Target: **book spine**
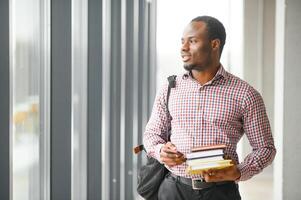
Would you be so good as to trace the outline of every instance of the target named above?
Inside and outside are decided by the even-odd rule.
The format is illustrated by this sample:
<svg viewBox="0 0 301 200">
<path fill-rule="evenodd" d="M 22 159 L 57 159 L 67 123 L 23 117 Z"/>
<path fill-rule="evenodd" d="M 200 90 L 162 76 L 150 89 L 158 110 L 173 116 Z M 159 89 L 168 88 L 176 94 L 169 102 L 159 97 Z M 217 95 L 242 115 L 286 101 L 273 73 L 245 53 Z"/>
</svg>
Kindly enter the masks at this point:
<svg viewBox="0 0 301 200">
<path fill-rule="evenodd" d="M 195 147 L 191 149 L 191 152 L 202 151 L 212 150 L 219 149 L 225 149 L 226 147 L 227 146 L 222 144 L 220 145 L 215 145 L 207 146 Z"/>
<path fill-rule="evenodd" d="M 224 154 L 224 151 L 222 150 L 212 150 L 212 151 L 196 152 L 194 152 L 187 154 L 187 158 L 191 158 L 202 157 L 215 156 L 219 155 Z"/>
<path fill-rule="evenodd" d="M 197 157 L 189 157 L 191 156 L 187 157 L 187 160 L 191 160 L 204 159 L 216 157 L 221 158 L 222 157 L 223 159 L 224 154 L 220 154 L 216 155 L 207 156 Z"/>
</svg>

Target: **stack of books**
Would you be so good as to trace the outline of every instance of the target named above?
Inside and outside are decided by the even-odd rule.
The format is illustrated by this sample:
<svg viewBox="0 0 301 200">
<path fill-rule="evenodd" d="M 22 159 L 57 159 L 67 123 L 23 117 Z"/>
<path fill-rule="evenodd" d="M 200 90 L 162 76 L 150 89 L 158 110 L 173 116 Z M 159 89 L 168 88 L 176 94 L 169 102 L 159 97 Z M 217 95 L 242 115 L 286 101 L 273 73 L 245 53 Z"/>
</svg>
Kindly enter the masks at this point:
<svg viewBox="0 0 301 200">
<path fill-rule="evenodd" d="M 185 162 L 189 165 L 188 166 L 185 172 L 191 175 L 196 175 L 201 173 L 202 171 L 210 169 L 220 169 L 232 166 L 231 160 L 228 160 L 224 159 L 224 150 L 227 146 L 223 144 L 218 144 L 220 145 L 203 146 L 197 147 L 192 148 L 191 153 L 190 153 L 186 155 L 187 161 Z"/>
</svg>

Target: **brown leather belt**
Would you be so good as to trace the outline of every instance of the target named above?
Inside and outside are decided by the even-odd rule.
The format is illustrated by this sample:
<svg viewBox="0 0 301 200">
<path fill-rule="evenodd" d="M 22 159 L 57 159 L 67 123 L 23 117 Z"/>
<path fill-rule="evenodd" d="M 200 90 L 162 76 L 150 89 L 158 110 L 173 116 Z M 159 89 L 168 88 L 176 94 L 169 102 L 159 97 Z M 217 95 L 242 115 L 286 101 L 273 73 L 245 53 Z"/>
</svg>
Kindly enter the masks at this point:
<svg viewBox="0 0 301 200">
<path fill-rule="evenodd" d="M 195 179 L 187 178 L 175 175 L 171 173 L 168 174 L 170 175 L 166 175 L 172 177 L 172 179 L 173 179 L 186 185 L 188 185 L 192 187 L 192 188 L 196 190 L 200 190 L 204 189 L 209 188 L 216 185 L 231 184 L 235 184 L 234 181 L 230 181 L 214 182 L 205 182 L 205 180 L 200 178 L 199 179 Z"/>
</svg>

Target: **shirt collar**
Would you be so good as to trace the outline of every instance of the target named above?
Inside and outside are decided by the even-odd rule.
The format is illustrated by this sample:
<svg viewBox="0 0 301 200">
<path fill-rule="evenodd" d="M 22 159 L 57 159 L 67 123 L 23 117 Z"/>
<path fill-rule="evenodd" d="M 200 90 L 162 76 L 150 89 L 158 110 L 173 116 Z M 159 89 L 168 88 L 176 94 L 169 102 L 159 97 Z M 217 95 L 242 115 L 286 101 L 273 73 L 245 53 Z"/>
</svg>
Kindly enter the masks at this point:
<svg viewBox="0 0 301 200">
<path fill-rule="evenodd" d="M 222 77 L 226 79 L 227 77 L 227 73 L 222 64 L 220 64 L 220 66 L 214 78 L 212 79 L 215 80 L 220 77 Z"/>
<path fill-rule="evenodd" d="M 212 82 L 216 80 L 221 77 L 222 77 L 226 79 L 227 77 L 227 72 L 224 68 L 222 64 L 220 64 L 220 66 L 217 72 L 211 81 L 208 82 Z M 192 78 L 193 78 L 190 71 L 189 71 L 185 73 L 184 74 L 182 77 L 183 79 Z"/>
</svg>

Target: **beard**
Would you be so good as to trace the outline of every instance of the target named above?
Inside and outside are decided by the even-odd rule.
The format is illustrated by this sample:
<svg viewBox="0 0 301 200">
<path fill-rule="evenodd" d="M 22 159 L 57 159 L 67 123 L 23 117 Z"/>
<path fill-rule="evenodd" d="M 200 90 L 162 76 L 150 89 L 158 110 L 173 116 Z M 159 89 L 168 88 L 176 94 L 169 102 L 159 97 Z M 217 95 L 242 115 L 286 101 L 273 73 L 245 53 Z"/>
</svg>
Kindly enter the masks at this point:
<svg viewBox="0 0 301 200">
<path fill-rule="evenodd" d="M 186 71 L 190 71 L 195 70 L 200 72 L 205 70 L 209 67 L 193 64 L 186 64 L 188 65 L 184 64 L 184 68 Z"/>
</svg>

